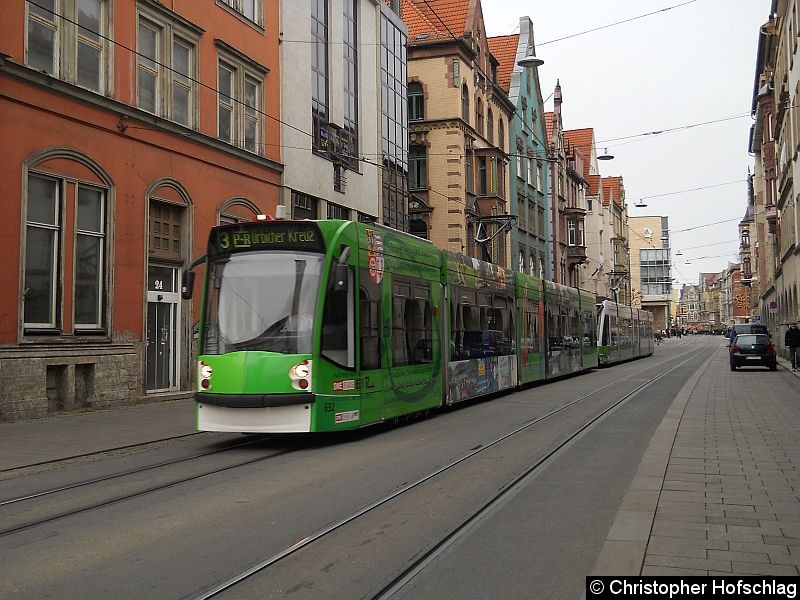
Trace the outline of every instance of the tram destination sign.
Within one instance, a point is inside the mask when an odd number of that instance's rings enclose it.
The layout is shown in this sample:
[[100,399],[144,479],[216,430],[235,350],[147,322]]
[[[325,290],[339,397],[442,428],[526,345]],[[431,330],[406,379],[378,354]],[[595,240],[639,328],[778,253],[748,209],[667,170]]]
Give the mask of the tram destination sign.
[[208,246],[208,255],[214,257],[249,251],[292,251],[325,252],[325,245],[320,231],[315,223],[308,221],[259,221],[219,226],[211,230]]

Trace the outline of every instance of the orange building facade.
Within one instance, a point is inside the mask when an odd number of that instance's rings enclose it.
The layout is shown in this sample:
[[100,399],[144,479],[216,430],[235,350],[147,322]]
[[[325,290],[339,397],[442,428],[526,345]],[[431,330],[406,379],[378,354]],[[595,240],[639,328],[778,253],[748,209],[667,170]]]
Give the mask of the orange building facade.
[[3,150],[0,248],[9,265],[0,299],[0,421],[42,417],[55,412],[131,404],[186,395],[191,391],[197,306],[180,299],[180,277],[193,260],[204,253],[209,228],[221,222],[253,218],[258,214],[274,214],[281,188],[278,35],[278,0],[15,0],[5,3],[0,30],[0,137]]

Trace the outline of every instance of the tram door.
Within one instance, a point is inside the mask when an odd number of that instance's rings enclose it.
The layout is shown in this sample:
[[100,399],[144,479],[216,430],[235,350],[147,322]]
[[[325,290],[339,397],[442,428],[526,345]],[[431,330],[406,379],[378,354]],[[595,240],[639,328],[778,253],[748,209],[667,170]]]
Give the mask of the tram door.
[[146,346],[146,388],[148,392],[176,389],[178,368],[177,361],[179,344],[180,302],[178,290],[179,269],[175,267],[159,266],[150,265],[148,269]]
[[378,419],[382,418],[384,390],[383,371],[385,356],[385,345],[389,338],[382,333],[382,324],[385,318],[382,311],[386,309],[382,300],[381,279],[367,268],[360,268],[359,305],[360,333],[359,339],[360,359],[361,404],[365,419]]

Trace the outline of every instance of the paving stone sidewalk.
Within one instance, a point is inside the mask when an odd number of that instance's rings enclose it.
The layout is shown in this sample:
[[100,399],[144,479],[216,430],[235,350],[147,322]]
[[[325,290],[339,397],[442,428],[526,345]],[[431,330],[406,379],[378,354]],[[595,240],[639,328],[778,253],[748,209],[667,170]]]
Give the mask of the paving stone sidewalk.
[[800,396],[796,374],[783,359],[778,372],[743,370],[730,372],[725,352],[718,352],[684,385],[651,442],[593,572],[600,575],[733,575],[798,576],[800,566]]

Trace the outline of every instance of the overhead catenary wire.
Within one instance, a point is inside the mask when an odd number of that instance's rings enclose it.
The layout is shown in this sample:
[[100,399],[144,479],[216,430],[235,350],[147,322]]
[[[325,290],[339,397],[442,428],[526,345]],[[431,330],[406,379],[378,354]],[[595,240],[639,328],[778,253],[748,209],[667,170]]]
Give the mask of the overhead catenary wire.
[[540,43],[539,46],[541,46],[573,38],[619,25],[627,23],[674,9],[691,4],[698,0],[688,0],[688,1],[644,14],[619,21],[583,31]]
[[[142,57],[168,72],[179,74],[193,83],[203,88],[216,93],[221,93],[218,89],[195,78],[179,71],[166,64],[153,59],[122,43],[98,31],[94,31],[80,24],[76,21],[56,11],[33,0],[26,0],[27,3],[49,13],[65,22],[72,24],[136,56]],[[595,142],[596,145],[614,141],[652,135],[709,124],[749,115],[750,113],[710,121],[618,138],[612,138]],[[249,106],[237,98],[229,98],[232,103],[252,110],[261,115],[309,137],[313,137],[312,133],[282,120],[274,115],[266,112],[259,108]],[[597,29],[601,29],[659,13],[664,11],[691,3],[685,3],[608,25]],[[258,147],[273,147],[307,149],[287,145],[263,142],[257,142]],[[427,0],[423,0],[430,10],[447,29],[449,33],[454,39],[458,39],[442,20]],[[550,43],[584,34],[595,30],[589,30],[544,43]],[[319,43],[314,40],[280,40],[281,43],[288,42]],[[484,77],[488,77],[476,63],[475,67]],[[380,152],[372,154],[364,154],[364,156],[381,156]],[[243,140],[233,139],[234,143],[240,145]],[[365,45],[361,41],[358,45]]]

